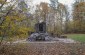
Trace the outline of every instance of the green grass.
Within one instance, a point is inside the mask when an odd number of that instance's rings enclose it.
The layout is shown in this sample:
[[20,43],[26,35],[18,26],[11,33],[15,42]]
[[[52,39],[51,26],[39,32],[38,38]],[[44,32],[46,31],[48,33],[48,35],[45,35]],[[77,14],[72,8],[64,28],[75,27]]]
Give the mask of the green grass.
[[83,43],[84,42],[85,44],[85,34],[66,34],[67,37],[75,40]]

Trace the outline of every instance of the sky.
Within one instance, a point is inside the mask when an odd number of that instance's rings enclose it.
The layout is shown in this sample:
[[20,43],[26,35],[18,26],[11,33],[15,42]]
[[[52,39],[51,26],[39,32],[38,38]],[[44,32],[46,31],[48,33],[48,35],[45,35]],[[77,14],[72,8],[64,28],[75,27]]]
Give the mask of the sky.
[[[71,5],[74,1],[75,0],[58,0],[59,2],[64,4],[67,5]],[[39,4],[41,1],[50,3],[50,1],[48,0],[34,0],[34,1],[35,4]]]
[[65,4],[65,5],[69,5],[73,3],[75,1],[73,0],[59,0],[59,2]]
[[72,6],[75,1],[76,0],[59,0],[59,2],[63,4],[68,6],[70,11],[71,9],[72,11]]

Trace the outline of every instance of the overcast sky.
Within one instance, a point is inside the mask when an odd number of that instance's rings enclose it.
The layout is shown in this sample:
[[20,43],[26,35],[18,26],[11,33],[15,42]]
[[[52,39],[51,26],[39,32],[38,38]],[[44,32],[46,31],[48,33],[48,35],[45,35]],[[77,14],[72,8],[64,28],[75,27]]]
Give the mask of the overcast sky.
[[[66,5],[70,5],[75,1],[73,0],[57,0],[61,3],[62,3]],[[36,4],[41,2],[41,1],[50,3],[50,1],[48,0],[34,0],[35,5]]]
[[73,0],[59,0],[59,2],[67,5],[71,4],[75,1]]

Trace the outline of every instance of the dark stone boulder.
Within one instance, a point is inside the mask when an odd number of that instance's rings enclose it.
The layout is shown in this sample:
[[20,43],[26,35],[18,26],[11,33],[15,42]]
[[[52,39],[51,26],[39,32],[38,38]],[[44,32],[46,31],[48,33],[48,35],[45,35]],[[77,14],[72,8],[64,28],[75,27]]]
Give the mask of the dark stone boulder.
[[26,40],[33,41],[48,41],[52,40],[52,37],[47,33],[34,33],[32,34],[31,34],[29,38]]

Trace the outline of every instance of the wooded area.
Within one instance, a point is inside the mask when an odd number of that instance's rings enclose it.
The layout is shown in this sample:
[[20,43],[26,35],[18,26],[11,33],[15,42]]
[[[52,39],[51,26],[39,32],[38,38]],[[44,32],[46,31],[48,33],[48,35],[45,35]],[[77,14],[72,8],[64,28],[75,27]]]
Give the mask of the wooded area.
[[21,38],[29,36],[30,33],[35,31],[34,26],[37,22],[43,21],[46,22],[47,30],[47,32],[52,33],[56,35],[58,34],[69,33],[85,33],[85,7],[84,9],[85,5],[85,2],[76,3],[76,1],[73,5],[72,15],[71,13],[70,13],[68,9],[69,7],[63,4],[58,2],[59,1],[51,0],[50,0],[51,4],[45,3],[46,2],[41,2],[40,4],[33,6],[32,7],[32,3],[30,0],[27,4],[25,0],[22,1],[18,0],[9,0],[11,1],[5,0],[0,0],[0,38],[3,40],[4,37],[8,38],[12,37],[10,38],[16,37]]
[[[68,4],[67,5],[59,2],[59,0],[49,0],[50,2],[51,3],[45,2],[40,2],[39,4],[35,4],[33,3],[35,0],[0,0],[0,55],[85,55],[85,0],[75,0],[75,2],[73,2],[72,6]],[[65,2],[67,1],[65,0],[61,0]],[[70,3],[73,0],[69,0]],[[40,1],[41,0],[36,0],[38,1]],[[36,3],[38,3],[37,1]]]

